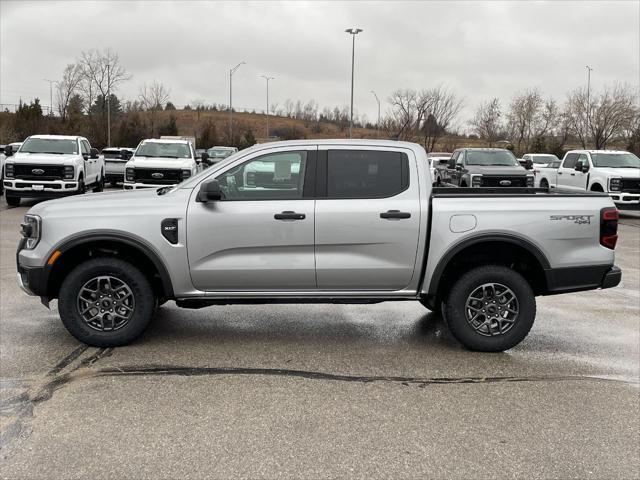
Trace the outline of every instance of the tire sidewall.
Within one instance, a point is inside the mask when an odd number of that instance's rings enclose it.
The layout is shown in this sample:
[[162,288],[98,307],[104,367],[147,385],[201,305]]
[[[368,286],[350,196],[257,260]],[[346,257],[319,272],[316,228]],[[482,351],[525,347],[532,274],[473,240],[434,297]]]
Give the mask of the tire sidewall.
[[[94,346],[107,347],[124,345],[136,339],[147,327],[152,317],[155,306],[155,299],[149,281],[138,269],[126,262],[117,259],[107,258],[99,258],[85,262],[78,266],[66,277],[61,286],[58,307],[59,313],[64,325],[73,336],[82,342]],[[131,289],[134,296],[135,303],[133,315],[125,326],[113,332],[100,332],[89,327],[80,315],[77,308],[77,295],[84,284],[93,278],[104,275],[112,276],[126,283]]]
[[[536,313],[536,306],[535,297],[529,284],[519,273],[504,266],[487,266],[474,269],[463,275],[454,285],[445,304],[445,318],[453,335],[468,349],[482,351],[504,351],[517,345],[526,337],[533,325]],[[515,323],[511,329],[504,334],[489,337],[478,334],[466,320],[465,307],[468,296],[477,288],[484,283],[500,283],[511,289],[516,296],[519,306],[519,312]]]

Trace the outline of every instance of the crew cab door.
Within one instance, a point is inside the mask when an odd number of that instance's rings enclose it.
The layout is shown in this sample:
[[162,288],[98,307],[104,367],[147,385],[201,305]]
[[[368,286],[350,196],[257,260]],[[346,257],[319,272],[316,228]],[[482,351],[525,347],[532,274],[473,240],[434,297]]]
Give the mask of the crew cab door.
[[578,153],[568,153],[565,157],[562,164],[557,173],[557,184],[558,188],[573,190],[578,189],[578,179],[575,178],[579,175],[585,175],[574,170],[580,156]]
[[85,174],[85,179],[84,177],[85,184],[89,184],[96,181],[97,167],[97,159],[90,159],[90,144],[85,140],[80,140],[80,144],[82,156],[84,160]]
[[[459,187],[462,175],[462,169],[464,165],[464,151],[454,152],[450,161],[448,170],[450,177],[450,183]],[[457,168],[460,167],[460,169]]]
[[315,228],[316,242],[315,251],[317,286],[323,290],[400,290],[408,286],[414,274],[420,226],[420,206],[417,163],[413,153],[407,150],[369,147],[341,147],[321,146],[318,155],[318,174]]
[[258,152],[230,165],[206,179],[217,179],[224,194],[223,200],[205,203],[196,201],[198,186],[190,199],[187,215],[187,246],[191,278],[195,288],[204,291],[252,291],[307,290],[316,288],[314,253],[314,219],[313,178],[317,147],[302,146],[297,148],[285,147]]

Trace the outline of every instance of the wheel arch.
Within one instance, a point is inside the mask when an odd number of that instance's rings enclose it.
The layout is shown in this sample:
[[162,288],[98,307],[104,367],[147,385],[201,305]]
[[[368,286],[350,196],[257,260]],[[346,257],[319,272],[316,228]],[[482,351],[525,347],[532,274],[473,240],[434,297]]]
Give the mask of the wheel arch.
[[544,294],[547,290],[545,271],[551,269],[550,264],[545,254],[532,242],[518,235],[503,233],[486,233],[467,238],[450,247],[440,260],[433,271],[427,293],[427,297],[432,299],[436,307],[457,274],[474,267],[483,265],[494,264],[511,266],[525,277],[536,294]]
[[61,252],[51,266],[47,269],[46,290],[48,299],[57,298],[62,281],[71,270],[87,259],[102,256],[111,256],[127,260],[142,271],[149,279],[160,301],[165,301],[174,297],[173,288],[170,275],[160,256],[153,247],[144,240],[134,236],[120,232],[89,232],[64,240],[55,246],[46,257],[50,258],[57,251]]

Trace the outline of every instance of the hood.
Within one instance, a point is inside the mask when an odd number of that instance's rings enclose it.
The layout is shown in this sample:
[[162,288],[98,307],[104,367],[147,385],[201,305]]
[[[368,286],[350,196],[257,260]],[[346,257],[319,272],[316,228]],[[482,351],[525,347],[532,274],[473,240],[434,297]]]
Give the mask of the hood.
[[59,165],[62,163],[70,163],[78,159],[81,155],[77,154],[40,154],[18,153],[10,157],[14,163],[27,164],[52,164]]
[[156,202],[163,196],[158,196],[156,189],[142,189],[140,190],[120,191],[122,190],[99,193],[94,193],[75,196],[71,196],[42,202],[35,205],[30,209],[28,213],[40,215],[43,218],[50,215],[63,214],[71,210],[85,210],[88,212],[104,207],[113,208],[117,209],[121,208],[126,211],[137,205],[150,202]]
[[534,174],[520,166],[515,166],[511,167],[505,166],[493,166],[471,165],[466,165],[465,168],[469,173],[474,174],[490,175],[503,176],[525,176],[530,173],[532,175]]
[[157,157],[134,157],[127,162],[126,167],[131,168],[169,169],[190,169],[194,166],[195,162],[192,158],[176,158],[176,159]]
[[596,172],[601,173],[609,177],[636,178],[640,178],[640,169],[636,168],[622,168],[600,167],[594,167],[594,173]]

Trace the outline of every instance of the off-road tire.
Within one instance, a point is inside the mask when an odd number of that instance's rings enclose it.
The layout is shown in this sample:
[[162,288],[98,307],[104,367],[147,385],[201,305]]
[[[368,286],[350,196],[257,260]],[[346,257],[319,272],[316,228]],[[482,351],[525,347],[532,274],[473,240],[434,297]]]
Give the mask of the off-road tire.
[[105,181],[104,177],[104,173],[102,171],[100,178],[101,179],[98,179],[94,187],[93,192],[102,192],[104,189]]
[[[70,272],[61,285],[58,306],[60,316],[65,327],[78,340],[86,344],[98,347],[109,347],[122,346],[132,342],[142,334],[152,319],[156,304],[156,300],[150,283],[146,276],[138,269],[129,263],[115,258],[101,257],[83,262]],[[120,329],[109,331],[99,331],[91,327],[82,316],[79,307],[78,297],[84,285],[97,277],[104,276],[112,277],[125,283],[131,290],[135,304],[129,320]]]
[[[467,349],[488,352],[499,352],[507,350],[517,345],[526,337],[533,325],[536,313],[536,303],[533,291],[527,280],[517,272],[506,267],[497,265],[490,265],[475,268],[462,275],[453,285],[443,305],[443,316],[453,336]],[[482,285],[491,283],[500,284],[510,289],[516,297],[518,304],[518,314],[509,330],[493,336],[485,336],[478,332],[467,319],[467,301],[471,294]]]

